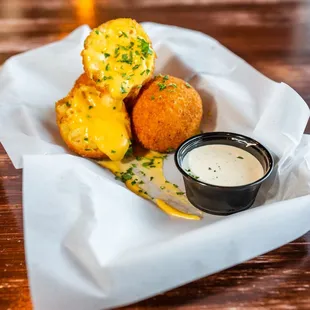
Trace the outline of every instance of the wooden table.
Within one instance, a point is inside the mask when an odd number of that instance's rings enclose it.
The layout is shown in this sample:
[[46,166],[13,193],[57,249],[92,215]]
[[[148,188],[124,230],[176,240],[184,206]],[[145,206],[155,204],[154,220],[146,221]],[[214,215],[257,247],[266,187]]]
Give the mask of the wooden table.
[[[262,0],[131,0],[45,0],[0,0],[0,64],[12,55],[61,38],[80,24],[88,23],[92,26],[116,17],[131,17],[141,21],[151,21],[176,25],[195,29],[211,35],[269,77],[277,81],[284,81],[296,89],[309,104],[310,98],[310,1]],[[128,307],[125,309],[291,309],[310,309],[310,233],[270,253],[261,256],[238,266]],[[0,147],[0,309],[31,309],[24,255],[22,211],[22,180],[21,171],[14,169],[2,147]],[[306,132],[310,132],[309,125]]]

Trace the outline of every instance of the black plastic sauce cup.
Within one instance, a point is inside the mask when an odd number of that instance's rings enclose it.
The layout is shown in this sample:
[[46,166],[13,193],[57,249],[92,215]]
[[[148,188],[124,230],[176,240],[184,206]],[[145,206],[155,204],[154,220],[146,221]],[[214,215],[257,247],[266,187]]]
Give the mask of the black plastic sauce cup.
[[[239,134],[226,132],[214,132],[212,133],[206,133],[195,136],[185,141],[177,150],[175,154],[175,163],[178,169],[183,175],[187,197],[192,204],[199,209],[205,212],[217,215],[228,215],[248,209],[254,202],[261,185],[270,175],[274,166],[274,161],[272,156],[268,150],[261,144],[253,139]],[[265,173],[263,177],[252,183],[240,186],[221,186],[209,184],[198,180],[188,175],[182,166],[183,160],[188,152],[198,147],[212,144],[218,144],[234,146],[244,150],[252,154],[261,164]]]

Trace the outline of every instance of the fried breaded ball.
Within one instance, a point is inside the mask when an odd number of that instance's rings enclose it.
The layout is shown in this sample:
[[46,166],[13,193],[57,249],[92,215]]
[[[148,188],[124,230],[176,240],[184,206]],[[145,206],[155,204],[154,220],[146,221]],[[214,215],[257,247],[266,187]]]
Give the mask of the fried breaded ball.
[[103,91],[109,91],[112,97],[118,99],[123,99],[129,96],[132,98],[136,96],[141,88],[152,76],[154,69],[156,55],[152,47],[151,41],[141,26],[136,21],[129,18],[122,18],[109,21],[92,30],[86,39],[84,45],[84,49],[81,54],[83,59],[84,69],[88,77],[96,83],[96,87]]
[[198,133],[203,113],[202,102],[198,93],[186,82],[178,78],[166,75],[164,76],[161,75],[156,77],[143,87],[137,99],[134,103],[132,114],[132,120],[133,130],[138,140],[145,148],[156,151],[163,152],[169,152],[176,149],[180,144],[190,137]]
[[99,159],[107,157],[113,160],[121,160],[129,149],[131,144],[131,136],[130,121],[123,101],[111,98],[110,94],[101,92],[97,90],[93,82],[84,74],[79,77],[72,89],[67,96],[56,103],[56,107],[57,122],[62,138],[70,149],[79,155],[90,158]]

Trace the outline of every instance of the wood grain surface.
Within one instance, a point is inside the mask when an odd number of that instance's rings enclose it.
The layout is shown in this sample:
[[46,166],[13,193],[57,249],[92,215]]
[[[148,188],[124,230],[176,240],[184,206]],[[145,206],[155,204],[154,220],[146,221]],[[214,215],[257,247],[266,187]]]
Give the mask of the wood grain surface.
[[[128,0],[0,0],[0,64],[13,55],[61,38],[78,26],[86,23],[93,26],[115,17],[131,17],[140,21],[150,21],[175,25],[198,30],[211,35],[270,78],[287,83],[297,90],[309,105],[310,98],[310,1],[260,0]],[[310,309],[310,233],[274,251],[232,268],[123,309],[180,309],[185,310],[212,309]],[[31,309],[31,304],[24,255],[22,207],[22,176],[20,170],[15,170],[2,147],[0,145],[0,309]],[[310,133],[309,124],[305,132]]]

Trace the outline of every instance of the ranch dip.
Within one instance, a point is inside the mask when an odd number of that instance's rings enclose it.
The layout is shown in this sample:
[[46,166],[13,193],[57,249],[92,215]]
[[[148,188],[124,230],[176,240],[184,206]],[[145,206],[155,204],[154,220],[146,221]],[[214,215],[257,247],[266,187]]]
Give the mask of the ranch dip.
[[209,184],[221,186],[239,186],[248,184],[256,181],[263,177],[265,173],[263,168],[259,161],[250,153],[234,146],[218,144],[207,145],[196,148],[190,151],[185,157],[183,163],[183,169],[191,176],[198,180]]

